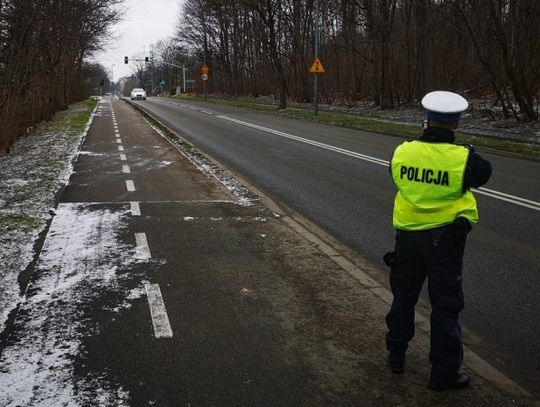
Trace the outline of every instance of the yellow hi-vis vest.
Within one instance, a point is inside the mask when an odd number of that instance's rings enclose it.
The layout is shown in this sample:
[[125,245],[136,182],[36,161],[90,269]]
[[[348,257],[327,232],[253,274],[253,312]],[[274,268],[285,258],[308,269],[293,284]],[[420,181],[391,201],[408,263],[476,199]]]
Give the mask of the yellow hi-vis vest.
[[412,141],[401,144],[395,151],[391,163],[391,172],[393,180],[398,189],[394,204],[393,219],[393,224],[396,229],[407,230],[426,230],[452,223],[459,217],[467,218],[472,226],[478,222],[478,212],[475,198],[470,190],[463,193],[463,182],[469,151],[467,147],[446,143],[431,143],[419,141]]

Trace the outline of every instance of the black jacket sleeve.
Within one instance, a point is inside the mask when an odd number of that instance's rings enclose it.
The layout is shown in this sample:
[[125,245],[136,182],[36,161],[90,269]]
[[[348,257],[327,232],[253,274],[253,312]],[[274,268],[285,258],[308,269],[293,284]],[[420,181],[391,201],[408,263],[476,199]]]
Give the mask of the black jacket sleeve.
[[487,183],[491,176],[492,172],[492,168],[491,163],[487,160],[483,159],[480,155],[473,151],[470,151],[465,172],[463,187],[464,191],[472,187],[478,187],[482,186]]

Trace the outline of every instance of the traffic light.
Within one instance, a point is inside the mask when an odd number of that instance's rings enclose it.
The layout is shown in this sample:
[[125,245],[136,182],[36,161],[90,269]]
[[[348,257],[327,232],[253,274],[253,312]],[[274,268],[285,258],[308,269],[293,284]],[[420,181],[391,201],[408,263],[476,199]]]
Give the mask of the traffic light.
[[124,63],[127,64],[128,64],[128,56],[125,56],[124,59]]
[[145,63],[148,63],[149,61],[149,57],[145,57]]

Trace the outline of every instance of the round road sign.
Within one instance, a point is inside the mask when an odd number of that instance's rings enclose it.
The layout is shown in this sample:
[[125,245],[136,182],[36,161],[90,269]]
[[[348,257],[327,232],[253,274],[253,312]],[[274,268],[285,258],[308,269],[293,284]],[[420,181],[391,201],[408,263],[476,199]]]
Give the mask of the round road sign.
[[202,79],[203,81],[207,81],[208,79],[208,74],[204,73],[206,74],[202,74]]

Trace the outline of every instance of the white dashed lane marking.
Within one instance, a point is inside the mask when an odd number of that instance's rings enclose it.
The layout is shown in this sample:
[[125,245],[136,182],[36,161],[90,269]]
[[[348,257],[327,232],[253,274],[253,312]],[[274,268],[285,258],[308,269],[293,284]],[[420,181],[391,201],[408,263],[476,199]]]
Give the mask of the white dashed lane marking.
[[120,154],[120,158],[122,161],[126,161],[127,159],[126,155],[124,154]]
[[154,332],[155,338],[171,338],[173,335],[169,319],[165,306],[160,288],[158,284],[146,284],[145,286]]
[[124,151],[124,147],[121,145],[119,145],[118,148],[119,151]]
[[131,173],[130,168],[128,165],[123,165],[122,168],[122,172],[125,173]]
[[141,216],[141,214],[139,202],[130,202],[130,207],[132,216]]
[[146,235],[145,233],[135,233],[136,243],[136,257],[139,259],[150,259],[151,255],[147,240]]
[[118,139],[116,139],[117,144],[121,144],[122,143],[121,139],[116,138]]
[[135,191],[135,187],[134,182],[133,180],[127,180],[125,181],[126,183],[127,191],[129,192],[133,192]]

